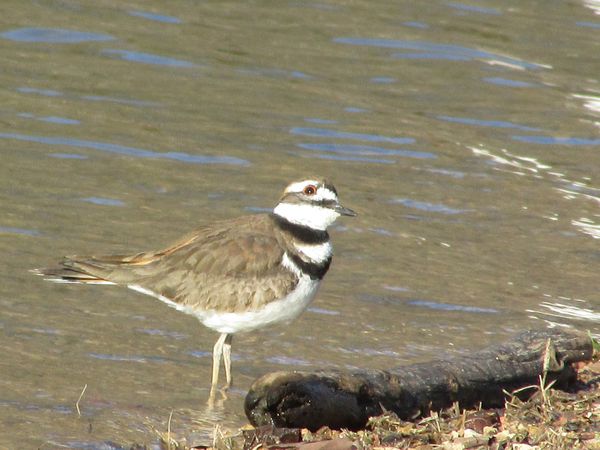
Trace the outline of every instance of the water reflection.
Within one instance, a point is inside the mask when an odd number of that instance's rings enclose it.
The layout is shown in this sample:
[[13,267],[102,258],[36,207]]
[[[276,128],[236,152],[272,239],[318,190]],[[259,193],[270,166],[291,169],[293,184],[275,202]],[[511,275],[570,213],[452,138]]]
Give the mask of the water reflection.
[[422,170],[432,173],[444,175],[447,176],[457,179],[461,179],[465,177],[465,173],[457,170],[444,169],[438,168],[426,168]]
[[536,135],[538,136],[530,135],[525,136],[519,135],[510,136],[515,141],[546,145],[560,145],[583,146],[600,146],[600,138],[569,137],[559,137]]
[[[595,239],[600,239],[600,225],[589,218],[582,218],[578,220],[572,219],[571,224],[579,229],[583,233],[590,236]],[[600,197],[597,197],[596,200],[600,201]]]
[[37,116],[31,113],[18,113],[17,116],[21,118],[32,119],[40,121],[45,122],[63,125],[77,125],[81,123],[79,120],[66,118],[62,117],[52,116]]
[[393,164],[397,161],[386,159],[374,158],[357,156],[347,155],[325,154],[317,154],[311,155],[300,153],[291,153],[304,158],[315,158],[320,159],[337,161],[354,162],[359,162],[377,164]]
[[320,128],[313,128],[295,127],[290,130],[291,134],[315,137],[328,137],[342,139],[361,140],[369,142],[382,142],[400,144],[411,144],[415,142],[415,139],[411,138],[386,136],[373,134],[344,132],[332,129]]
[[322,308],[312,306],[308,308],[307,307],[307,312],[312,312],[312,313],[325,315],[334,316],[340,315],[340,312],[338,311]]
[[500,15],[502,14],[500,10],[496,8],[484,7],[480,6],[472,5],[456,2],[445,2],[445,5],[460,11],[465,12],[472,12],[491,15]]
[[[400,149],[393,149],[374,146],[328,143],[300,143],[296,145],[302,149],[352,156],[397,156],[420,159],[434,159],[438,156],[434,154],[435,153]],[[380,160],[377,161],[394,162],[393,160]],[[339,158],[343,158],[341,155]]]
[[397,79],[392,77],[387,77],[382,76],[378,77],[373,77],[368,80],[372,83],[379,84],[391,84],[397,82]]
[[55,158],[62,159],[78,159],[83,160],[88,159],[88,157],[84,155],[73,153],[64,153],[58,152],[60,153],[50,153],[48,156]]
[[398,40],[378,38],[344,37],[334,38],[334,42],[344,44],[360,46],[369,46],[394,49],[416,50],[419,53],[395,53],[391,56],[398,58],[418,58],[463,61],[484,60],[491,62],[498,62],[523,69],[532,70],[546,68],[543,65],[529,62],[514,58],[485,51],[452,44],[443,44],[425,41],[420,41]]
[[486,77],[482,79],[486,82],[497,85],[502,86],[518,88],[526,88],[539,86],[537,84],[529,82],[519,80],[509,79],[501,77]]
[[493,314],[501,312],[494,308],[486,308],[467,305],[452,304],[439,302],[429,300],[414,299],[406,301],[407,305],[443,311],[457,311],[470,313],[483,314]]
[[402,25],[409,27],[421,29],[425,29],[429,28],[429,25],[423,22],[415,21],[405,21],[407,22],[402,22]]
[[87,355],[92,358],[97,359],[108,361],[123,362],[128,362],[145,363],[150,362],[165,363],[170,362],[165,358],[154,356],[128,355],[124,355],[108,354],[89,352]]
[[100,197],[85,197],[87,198],[82,198],[81,200],[88,203],[105,206],[125,206],[125,202],[122,201],[117,199],[104,198]]
[[32,236],[34,237],[39,236],[42,234],[38,231],[39,230],[14,227],[0,226],[0,233],[17,234],[28,236]]
[[390,200],[389,204],[400,204],[409,208],[412,208],[430,212],[440,213],[450,215],[461,214],[469,211],[470,210],[452,208],[442,204],[436,204],[404,198],[399,198]]
[[160,152],[108,143],[85,140],[63,137],[33,136],[14,133],[0,133],[0,139],[11,139],[38,143],[50,145],[69,146],[87,148],[100,151],[142,158],[169,159],[187,163],[202,164],[221,164],[250,165],[249,161],[234,157],[228,156],[213,156],[193,155],[181,152]]
[[64,93],[54,90],[48,89],[44,89],[28,87],[20,87],[16,88],[17,91],[23,93],[31,93],[52,97],[56,97],[64,95],[62,94]]
[[[543,294],[547,300],[539,303],[539,307],[544,309],[527,309],[528,313],[532,314],[532,317],[540,318],[555,326],[572,328],[573,326],[564,322],[562,319],[567,318],[579,321],[585,321],[593,323],[600,321],[600,314],[587,306],[589,302],[583,299],[574,298],[563,296],[555,298],[549,294]],[[553,321],[549,317],[559,319]]]
[[134,10],[127,11],[131,16],[138,17],[158,22],[174,24],[178,24],[182,23],[182,20],[176,17],[144,11]]
[[335,124],[338,122],[337,121],[329,119],[313,118],[304,118],[304,121],[310,123],[320,124],[325,125]]
[[97,95],[86,95],[68,94],[57,90],[28,87],[18,87],[15,91],[26,94],[34,94],[51,97],[61,97],[76,98],[91,101],[110,102],[128,105],[147,107],[157,107],[162,105],[157,102],[129,99],[125,99],[116,97]]
[[587,95],[575,94],[571,97],[582,100],[585,108],[591,111],[596,112],[600,112],[600,96],[594,95]]
[[127,99],[120,98],[116,97],[96,95],[82,95],[80,98],[84,100],[92,101],[105,102],[109,102],[127,105],[147,107],[156,107],[161,106],[161,103],[157,102],[141,100]]
[[292,366],[302,367],[311,366],[312,364],[311,362],[301,358],[296,357],[292,357],[280,355],[274,355],[266,358],[266,362],[267,362],[288,367],[294,367]]
[[576,22],[576,24],[577,26],[593,28],[600,29],[600,22],[594,22],[578,21],[580,22]]
[[144,334],[155,336],[161,336],[175,339],[177,340],[182,339],[189,338],[189,335],[175,331],[168,331],[160,329],[137,329],[134,331]]
[[100,54],[111,56],[116,56],[123,60],[128,61],[146,64],[166,66],[170,67],[189,68],[199,67],[197,64],[187,61],[169,57],[135,51],[118,49],[103,49]]
[[369,112],[369,110],[365,108],[357,107],[351,107],[353,106],[344,108],[345,113],[346,112],[353,113],[362,113]]
[[114,40],[115,38],[107,34],[76,31],[57,28],[58,29],[44,28],[21,28],[0,33],[0,37],[5,39],[22,42],[36,43],[40,42],[47,43],[55,43],[70,44],[99,41],[101,42]]
[[311,80],[315,78],[311,75],[300,71],[290,70],[275,68],[248,67],[246,68],[239,68],[235,70],[242,75],[247,75],[264,77],[273,78],[290,78],[307,80]]
[[472,125],[490,127],[514,129],[518,129],[524,131],[539,131],[538,128],[522,125],[507,121],[495,120],[487,120],[464,117],[455,117],[444,115],[439,115],[435,117],[442,121]]

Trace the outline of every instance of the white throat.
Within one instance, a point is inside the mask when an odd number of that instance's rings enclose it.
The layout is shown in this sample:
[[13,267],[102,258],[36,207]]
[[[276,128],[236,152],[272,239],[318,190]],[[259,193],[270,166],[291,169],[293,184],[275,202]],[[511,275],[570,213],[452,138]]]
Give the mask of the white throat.
[[331,209],[312,204],[280,203],[272,210],[275,214],[292,223],[317,230],[325,231],[339,217],[338,213]]

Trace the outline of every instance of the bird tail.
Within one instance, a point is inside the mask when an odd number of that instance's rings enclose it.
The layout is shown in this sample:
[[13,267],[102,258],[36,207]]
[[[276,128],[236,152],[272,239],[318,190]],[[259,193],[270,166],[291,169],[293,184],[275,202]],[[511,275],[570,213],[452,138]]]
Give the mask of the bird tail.
[[57,283],[62,283],[69,284],[73,283],[78,284],[102,284],[107,285],[116,284],[112,282],[87,272],[78,262],[70,258],[65,258],[59,267],[39,268],[30,270],[30,272],[36,275],[44,277],[45,280]]

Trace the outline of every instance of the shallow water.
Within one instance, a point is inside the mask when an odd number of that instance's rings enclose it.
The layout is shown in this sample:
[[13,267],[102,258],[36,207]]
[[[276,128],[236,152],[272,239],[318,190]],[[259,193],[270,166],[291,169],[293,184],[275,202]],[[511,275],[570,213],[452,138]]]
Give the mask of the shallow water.
[[[165,432],[170,413],[172,433],[195,444],[209,442],[215,422],[233,428],[245,422],[241,403],[253,379],[271,370],[372,367],[385,368],[479,348],[532,327],[570,327],[598,333],[600,240],[600,156],[599,11],[593,2],[334,2],[137,2],[57,0],[26,2],[7,1],[0,19],[3,92],[0,131],[0,277],[0,366],[0,446],[11,448],[110,448],[111,443],[156,443],[158,431]],[[63,286],[46,283],[27,272],[65,254],[132,252],[161,247],[197,226],[217,219],[269,210],[287,182],[316,172],[334,181],[344,204],[360,212],[357,218],[343,218],[331,232],[337,256],[314,304],[294,324],[235,337],[233,346],[235,387],[224,402],[211,411],[205,409],[214,335],[195,320],[142,295],[110,287]]]

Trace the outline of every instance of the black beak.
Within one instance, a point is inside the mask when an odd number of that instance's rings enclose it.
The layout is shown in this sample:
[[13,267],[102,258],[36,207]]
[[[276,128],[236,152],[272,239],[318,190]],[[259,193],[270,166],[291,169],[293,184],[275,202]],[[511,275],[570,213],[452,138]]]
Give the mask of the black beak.
[[345,207],[338,203],[337,203],[334,208],[334,212],[335,211],[339,214],[345,216],[356,216],[357,214],[356,212],[350,209]]

